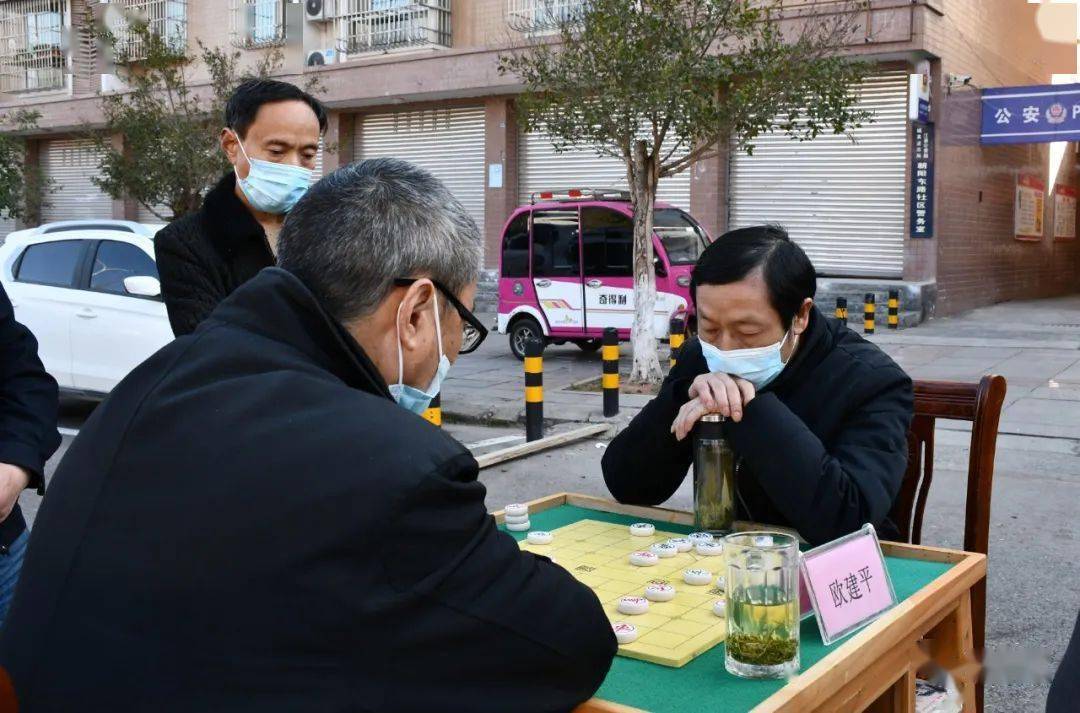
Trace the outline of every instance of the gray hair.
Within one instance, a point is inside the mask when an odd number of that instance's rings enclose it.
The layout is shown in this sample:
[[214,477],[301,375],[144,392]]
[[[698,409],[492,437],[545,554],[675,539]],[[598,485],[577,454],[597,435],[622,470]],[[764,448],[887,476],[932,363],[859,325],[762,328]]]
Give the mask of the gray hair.
[[344,323],[371,313],[389,294],[395,278],[429,276],[457,294],[479,277],[482,254],[482,238],[474,220],[447,188],[430,173],[408,162],[391,158],[363,160],[338,169],[314,185],[288,214],[278,241],[278,264],[304,282],[330,314]]

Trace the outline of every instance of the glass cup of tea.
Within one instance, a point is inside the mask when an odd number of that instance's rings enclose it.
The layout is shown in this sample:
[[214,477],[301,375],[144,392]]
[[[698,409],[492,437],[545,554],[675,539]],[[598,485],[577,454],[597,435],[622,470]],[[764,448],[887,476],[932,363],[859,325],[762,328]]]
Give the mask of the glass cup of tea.
[[796,538],[787,534],[760,531],[730,534],[723,540],[727,566],[726,583],[727,602],[726,611],[727,630],[725,666],[728,672],[744,678],[786,678],[798,672],[800,665],[799,547]]

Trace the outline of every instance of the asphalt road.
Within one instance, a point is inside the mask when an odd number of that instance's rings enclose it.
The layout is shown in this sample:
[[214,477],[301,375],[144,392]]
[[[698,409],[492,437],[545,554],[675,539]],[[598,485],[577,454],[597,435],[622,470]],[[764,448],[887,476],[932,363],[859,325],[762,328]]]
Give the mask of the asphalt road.
[[[1080,561],[1076,558],[1080,548],[1080,441],[1064,438],[1039,438],[1005,435],[1000,438],[994,484],[989,583],[988,647],[991,667],[986,709],[990,711],[1041,711],[1045,703],[1048,676],[1063,653],[1080,605]],[[488,489],[487,506],[494,511],[509,502],[531,499],[563,490],[606,496],[600,465],[606,442],[590,440],[482,470],[480,478]],[[935,473],[923,531],[923,543],[959,548],[962,544],[967,452],[964,432],[938,430]],[[446,429],[460,441],[481,452],[522,442],[521,428],[447,424]],[[93,409],[87,405],[66,404],[61,425],[69,434],[79,428]],[[688,479],[666,505],[689,510],[693,501]],[[29,491],[21,498],[27,517],[32,520],[41,499]],[[62,448],[48,465],[49,478],[73,437],[65,434]]]

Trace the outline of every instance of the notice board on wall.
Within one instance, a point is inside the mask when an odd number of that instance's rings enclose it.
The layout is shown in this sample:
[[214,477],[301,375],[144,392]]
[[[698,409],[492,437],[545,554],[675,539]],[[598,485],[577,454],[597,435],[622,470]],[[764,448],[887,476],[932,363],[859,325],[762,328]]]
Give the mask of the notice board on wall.
[[1045,182],[1036,176],[1028,174],[1019,174],[1017,178],[1014,208],[1014,233],[1017,240],[1037,241],[1042,239],[1044,228],[1045,202]]
[[1076,240],[1076,232],[1077,202],[1078,192],[1075,187],[1060,184],[1056,184],[1054,188],[1054,225],[1053,236],[1055,240]]

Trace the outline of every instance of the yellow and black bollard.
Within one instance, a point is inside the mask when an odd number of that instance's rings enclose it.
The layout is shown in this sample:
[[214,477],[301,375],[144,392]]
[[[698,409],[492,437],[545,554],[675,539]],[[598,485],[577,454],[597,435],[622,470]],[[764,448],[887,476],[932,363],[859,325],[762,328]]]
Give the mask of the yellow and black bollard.
[[428,407],[422,414],[423,418],[436,426],[441,427],[442,425],[441,398],[441,393],[435,395]]
[[679,351],[685,340],[685,335],[686,323],[684,318],[680,317],[672,317],[670,321],[669,334],[670,357],[669,366],[672,370],[676,365]]
[[543,357],[544,341],[533,337],[525,343],[525,357],[524,361],[525,379],[526,423],[526,440],[529,442],[543,438]]
[[838,297],[836,300],[835,317],[845,323],[848,321],[848,307],[846,298],[842,297]]
[[604,330],[602,352],[603,366],[602,379],[603,401],[603,413],[606,418],[617,415],[619,411],[619,348],[618,333],[615,328],[609,327]]
[[899,326],[899,290],[890,290],[888,304],[888,328],[892,330],[897,330]]
[[865,297],[864,316],[864,334],[874,334],[876,317],[875,295],[872,293],[866,293]]

